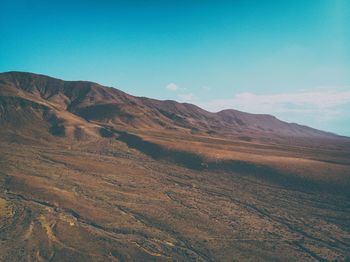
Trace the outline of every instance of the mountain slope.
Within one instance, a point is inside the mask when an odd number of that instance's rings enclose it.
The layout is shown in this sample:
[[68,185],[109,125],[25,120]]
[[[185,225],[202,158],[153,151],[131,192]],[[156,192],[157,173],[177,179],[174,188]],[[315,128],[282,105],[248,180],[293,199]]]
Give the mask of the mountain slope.
[[[0,95],[4,101],[5,97],[17,97],[46,107],[60,118],[63,126],[67,123],[76,128],[83,125],[85,119],[85,129],[94,129],[93,123],[127,128],[160,130],[175,130],[203,134],[212,134],[222,136],[248,135],[255,136],[315,137],[336,138],[336,135],[296,124],[287,123],[269,115],[250,114],[231,109],[221,111],[217,113],[211,113],[191,104],[172,101],[163,101],[142,97],[136,97],[113,88],[102,86],[93,82],[79,81],[65,81],[37,74],[17,72],[0,73]],[[6,106],[2,101],[2,108]],[[79,124],[71,122],[80,122]]]

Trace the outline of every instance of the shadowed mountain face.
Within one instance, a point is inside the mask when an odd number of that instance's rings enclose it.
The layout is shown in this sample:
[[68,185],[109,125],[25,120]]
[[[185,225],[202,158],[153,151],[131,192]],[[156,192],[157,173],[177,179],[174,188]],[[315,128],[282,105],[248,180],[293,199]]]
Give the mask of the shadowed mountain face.
[[31,73],[9,72],[0,75],[0,261],[330,261],[343,261],[350,258],[350,139],[300,125],[283,122],[270,115],[258,115],[229,110],[214,113],[208,112],[194,105],[132,96],[116,89],[85,81],[65,81]]

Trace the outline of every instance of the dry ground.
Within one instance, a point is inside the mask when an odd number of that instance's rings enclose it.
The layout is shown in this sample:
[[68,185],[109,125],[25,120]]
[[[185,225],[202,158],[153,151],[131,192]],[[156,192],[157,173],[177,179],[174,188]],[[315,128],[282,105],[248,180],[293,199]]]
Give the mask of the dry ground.
[[[348,147],[331,148],[296,147],[239,141],[219,141],[203,137],[173,137],[157,134],[141,134],[147,142],[119,133],[119,139],[102,139],[89,142],[62,143],[49,145],[44,144],[0,142],[0,261],[272,261],[343,261],[350,257],[350,198],[348,193],[350,168]],[[153,141],[162,146],[154,146]]]

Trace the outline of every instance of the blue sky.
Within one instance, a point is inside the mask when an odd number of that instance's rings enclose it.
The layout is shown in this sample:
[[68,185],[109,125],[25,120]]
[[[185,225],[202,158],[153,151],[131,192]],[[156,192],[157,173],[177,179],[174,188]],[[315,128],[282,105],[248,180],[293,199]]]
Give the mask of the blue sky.
[[295,122],[350,136],[350,0],[240,1],[170,1],[114,1],[110,0],[90,1],[41,1],[9,0],[2,2],[0,21],[0,71],[26,71],[45,74],[68,80],[89,80],[115,87],[134,95],[190,102],[212,111],[230,108],[256,113],[268,113],[290,122]]

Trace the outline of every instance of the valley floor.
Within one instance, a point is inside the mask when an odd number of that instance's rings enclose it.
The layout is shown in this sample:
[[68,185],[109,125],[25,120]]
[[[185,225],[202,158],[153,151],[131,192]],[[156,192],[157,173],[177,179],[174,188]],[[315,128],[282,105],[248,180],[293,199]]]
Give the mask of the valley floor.
[[156,160],[116,140],[103,139],[95,142],[66,145],[44,146],[22,145],[0,142],[0,261],[272,261],[343,261],[350,258],[350,199],[348,195],[314,190],[298,189],[230,170],[208,169],[198,170],[160,159]]

